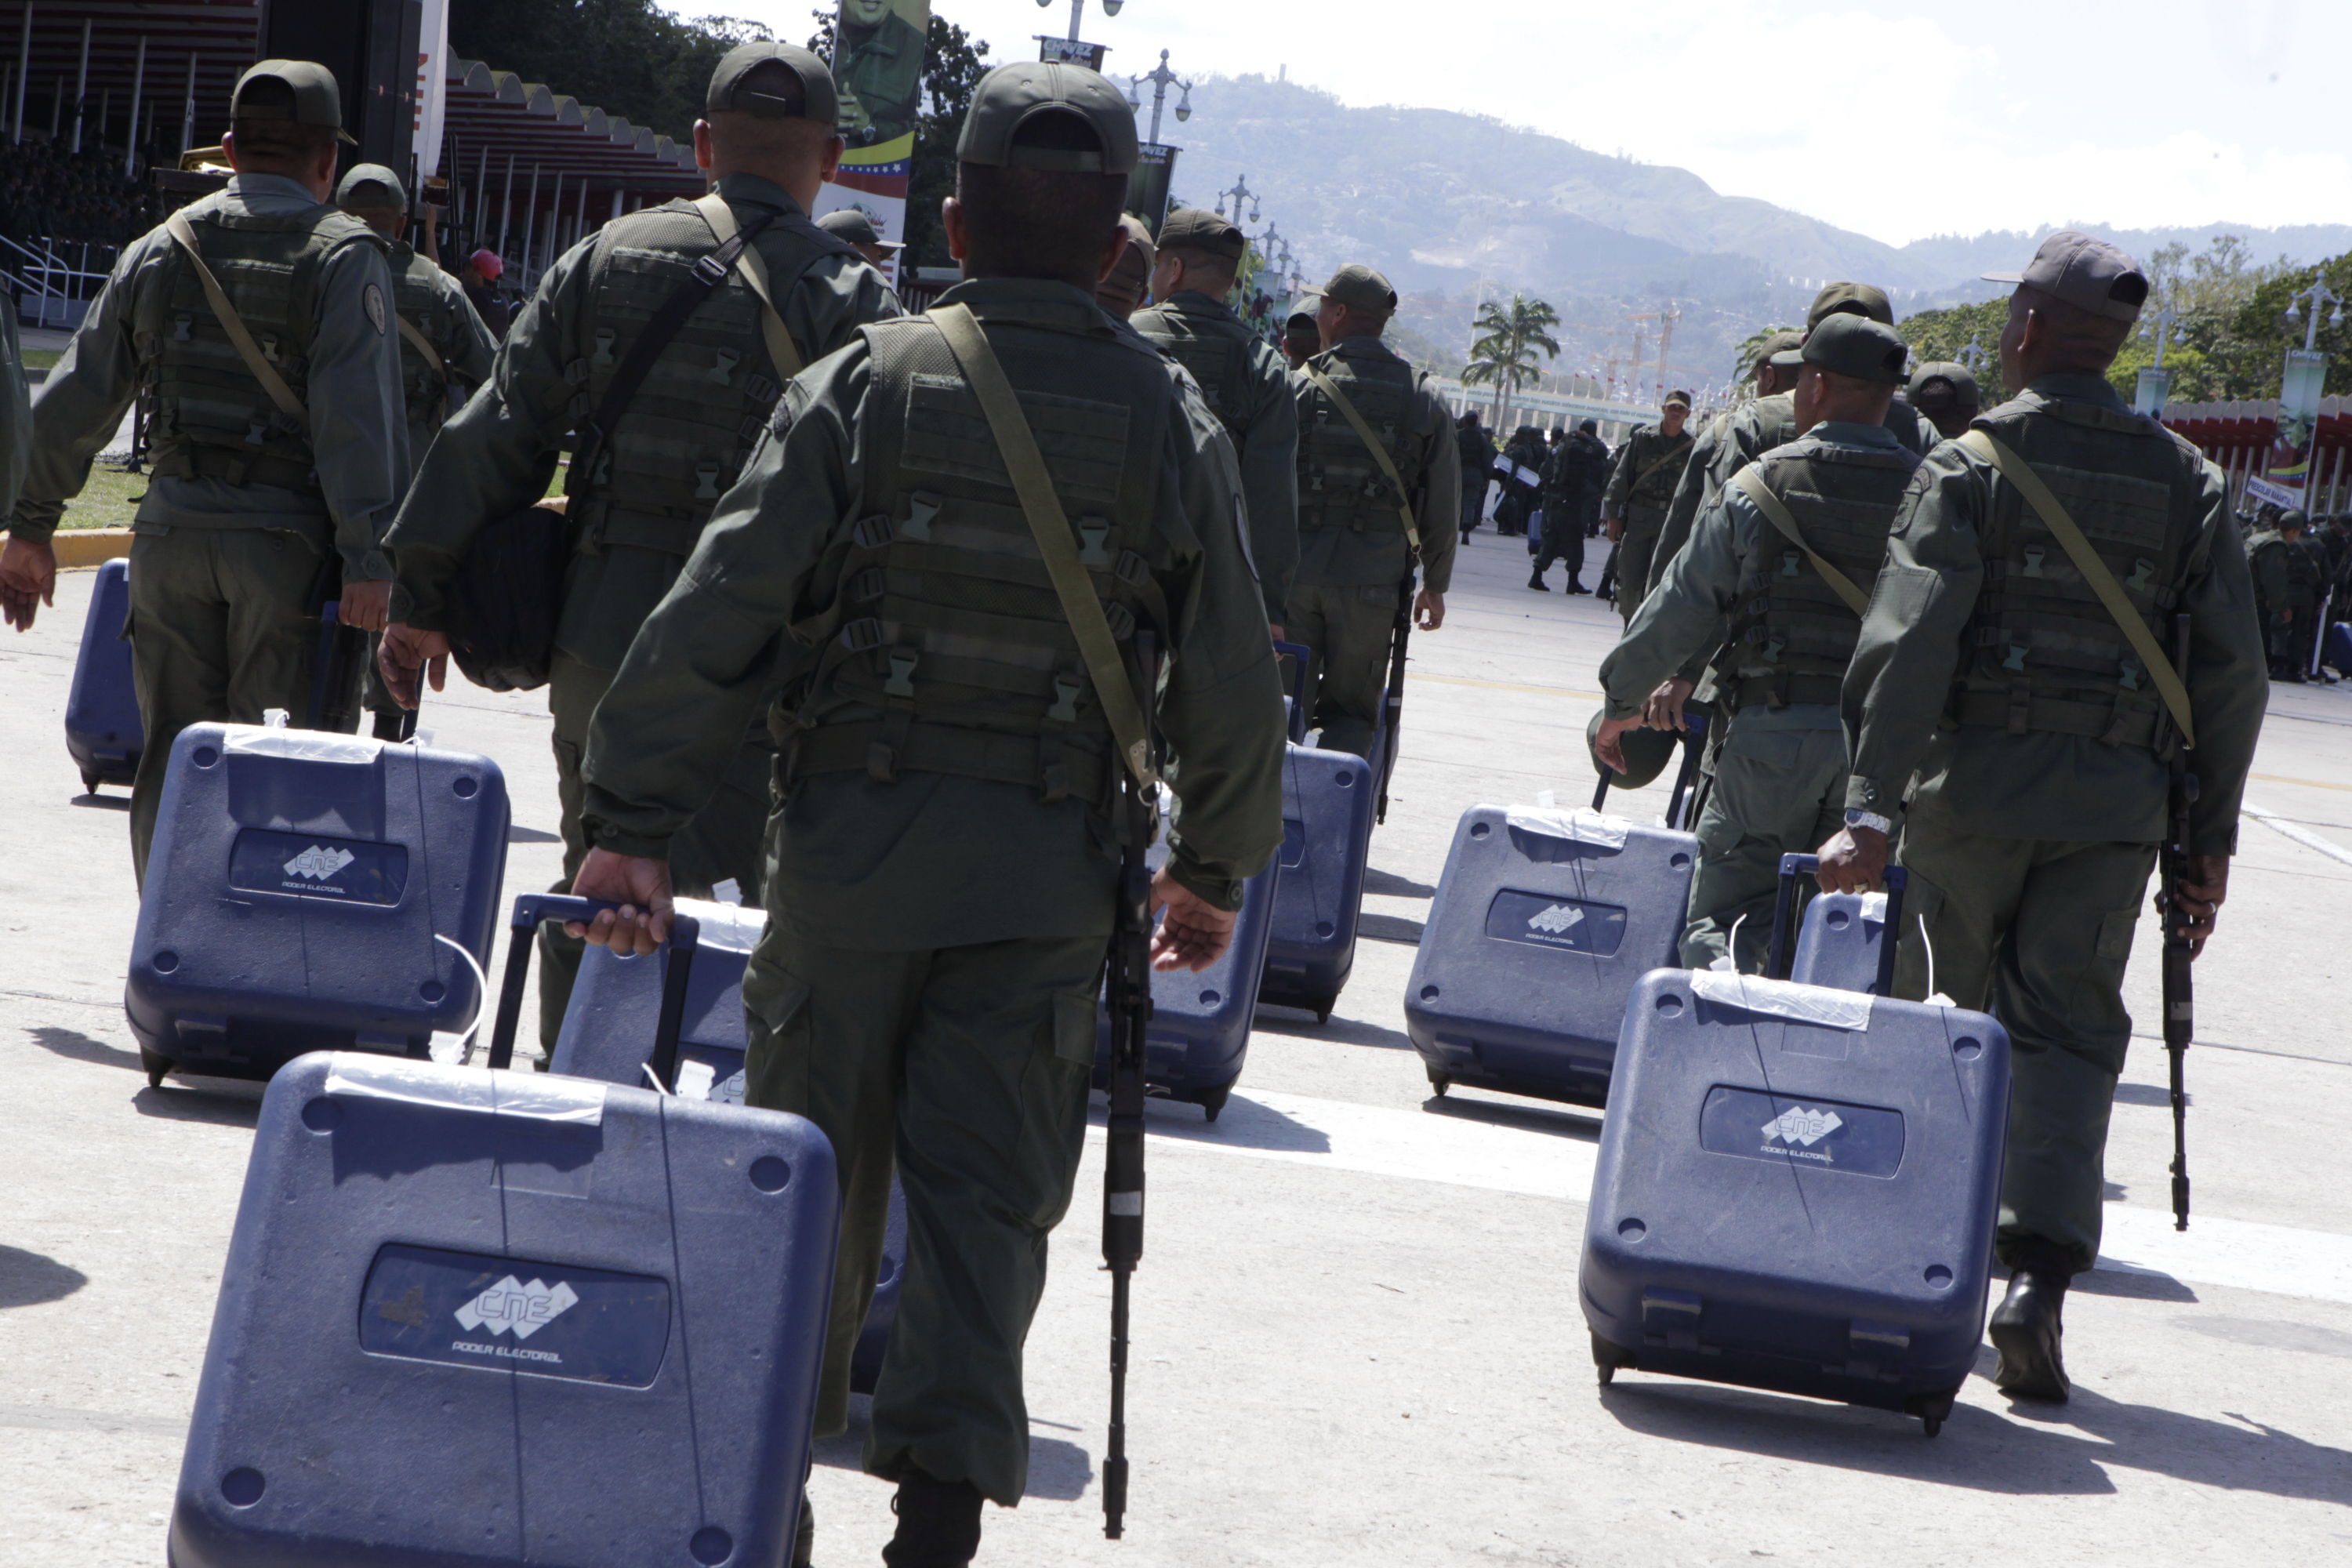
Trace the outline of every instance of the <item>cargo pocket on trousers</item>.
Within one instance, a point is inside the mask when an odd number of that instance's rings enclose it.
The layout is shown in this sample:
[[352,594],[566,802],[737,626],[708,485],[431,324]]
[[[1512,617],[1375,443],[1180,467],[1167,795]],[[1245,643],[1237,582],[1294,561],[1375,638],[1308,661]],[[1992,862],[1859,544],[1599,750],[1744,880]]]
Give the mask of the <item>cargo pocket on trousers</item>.
[[2136,904],[2109,913],[2101,921],[2095,946],[2095,955],[2101,961],[2121,967],[2130,956],[2139,910]]
[[811,986],[783,972],[761,963],[755,954],[746,971],[743,990],[747,1032],[745,1068],[745,1102],[754,1108],[806,1114],[809,1102],[811,1030],[809,1020]]
[[1099,1007],[1097,996],[1091,993],[1057,993],[1054,998],[1052,1052],[1058,1059],[1091,1070],[1097,1058]]

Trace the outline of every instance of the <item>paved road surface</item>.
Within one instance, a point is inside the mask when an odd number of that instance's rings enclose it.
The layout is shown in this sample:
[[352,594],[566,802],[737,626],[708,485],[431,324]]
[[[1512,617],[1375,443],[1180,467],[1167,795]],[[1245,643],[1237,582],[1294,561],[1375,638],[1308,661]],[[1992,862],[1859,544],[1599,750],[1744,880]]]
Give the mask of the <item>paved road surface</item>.
[[[1454,822],[1468,805],[1590,790],[1580,736],[1616,617],[1595,601],[1528,592],[1520,544],[1483,531],[1466,547],[1444,632],[1415,638],[1404,752],[1367,904],[1369,940],[1333,1020],[1264,1009],[1240,1091],[1214,1127],[1190,1107],[1153,1110],[1150,1250],[1138,1283],[1129,1535],[1115,1548],[1098,1537],[1108,1284],[1096,1269],[1097,1137],[1031,1345],[1035,1493],[1017,1512],[989,1511],[983,1563],[1351,1565],[1963,1563],[2023,1551],[2036,1564],[2352,1562],[2352,1209],[2342,1128],[2352,1116],[2352,693],[2276,687],[2222,934],[2199,971],[2201,1048],[2192,1058],[2198,1224],[2182,1237],[2164,1212],[2169,1132],[2156,1043],[2137,1047],[2116,1117],[2106,1261],[2079,1283],[2068,1314],[2076,1398],[2065,1408],[2013,1406],[1978,1376],[1939,1439],[1894,1415],[1631,1373],[1596,1391],[1574,1287],[1598,1121],[1580,1111],[1463,1090],[1436,1102],[1402,1030],[1401,995]],[[134,909],[120,792],[80,799],[59,723],[90,574],[78,573],[32,636],[0,635],[0,1564],[156,1565],[254,1116],[248,1100],[144,1083],[118,1004]],[[542,704],[462,689],[430,708],[426,726],[504,766],[517,804],[509,895],[552,879],[556,825]],[[813,1487],[825,1568],[872,1562],[889,1528],[887,1487],[857,1472],[856,1435],[824,1446]],[[2145,920],[2130,989],[2137,1016],[2153,1020],[2158,970]],[[1663,788],[1620,799],[1654,816]]]

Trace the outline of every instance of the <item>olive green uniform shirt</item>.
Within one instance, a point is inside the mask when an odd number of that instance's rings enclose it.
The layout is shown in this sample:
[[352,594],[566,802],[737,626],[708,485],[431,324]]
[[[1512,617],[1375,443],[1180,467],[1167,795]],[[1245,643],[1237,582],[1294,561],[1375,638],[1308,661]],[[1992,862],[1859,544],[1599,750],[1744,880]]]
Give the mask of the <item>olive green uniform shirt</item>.
[[[391,615],[419,629],[446,631],[443,595],[480,529],[541,500],[562,444],[580,421],[567,367],[594,353],[594,236],[556,260],[499,346],[489,381],[439,433],[390,535],[399,566]],[[617,669],[636,629],[675,579],[683,558],[646,546],[611,544],[572,557],[556,642],[583,663],[603,669]],[[840,347],[858,324],[902,314],[881,275],[856,257],[828,255],[818,259],[777,307],[796,343],[813,361]],[[716,189],[745,227],[774,209],[798,214],[798,203],[762,176],[734,173],[720,179]],[[772,230],[755,241],[774,269],[801,241]],[[725,287],[747,289],[739,268]],[[680,474],[680,486],[691,487],[694,475]]]
[[[870,455],[861,441],[872,383],[868,348],[859,339],[794,380],[766,438],[706,530],[681,575],[648,619],[596,714],[587,759],[587,824],[593,842],[622,853],[659,858],[668,837],[697,810],[759,703],[777,688],[795,693],[823,651],[794,645],[786,628],[829,598],[826,563],[857,524]],[[836,947],[905,952],[1024,938],[1107,935],[1112,927],[1117,864],[1103,825],[1075,797],[1048,803],[1031,786],[910,771],[885,786],[856,772],[803,776],[772,824],[768,909],[803,937]],[[1222,426],[1187,384],[1181,416],[1169,420],[1156,521],[1166,552],[1153,572],[1168,602],[1168,674],[1157,705],[1177,800],[1169,867],[1178,880],[1223,909],[1238,908],[1241,885],[1281,843],[1281,696],[1260,599],[1238,529],[1232,462]],[[969,305],[989,335],[1036,331],[1064,339],[1073,385],[1084,386],[1090,354],[1136,352],[1088,297],[1059,282],[1002,279],[964,282],[940,300]],[[790,723],[780,699],[771,724]]]
[[1656,525],[1671,503],[1696,437],[1688,427],[1671,438],[1654,426],[1645,425],[1635,427],[1618,455],[1603,497],[1602,517],[1623,520],[1630,533]]
[[[1888,552],[1843,689],[1842,707],[1853,763],[1846,805],[1894,817],[1908,795],[1937,797],[1940,815],[1961,831],[2006,838],[2154,844],[2165,838],[2168,766],[2146,746],[2110,745],[2095,737],[1975,725],[1939,728],[1980,594],[1989,591],[1979,534],[1990,517],[1997,471],[1968,448],[1947,440],[1924,460],[1890,534]],[[2177,610],[2192,616],[2192,640],[2182,679],[2189,688],[2198,741],[2189,759],[2201,788],[2191,816],[2191,854],[2231,853],[2240,804],[2267,700],[2266,666],[2242,541],[2230,515],[2223,477],[2205,464],[2194,533],[2183,550]],[[2040,409],[2073,402],[2126,416],[2129,410],[2102,376],[2055,374],[2033,382],[2018,399],[2096,461],[2100,433],[2078,431]]]
[[[411,287],[427,289],[440,296],[455,324],[455,343],[435,345],[443,353],[445,374],[458,384],[461,398],[489,380],[499,344],[457,279],[402,240],[393,242],[391,267]],[[417,418],[414,410],[407,423],[412,469],[421,466],[445,419],[436,416]],[[400,345],[404,367],[419,359],[416,349],[402,336]]]
[[[1448,589],[1459,536],[1462,489],[1459,449],[1452,416],[1437,394],[1422,384],[1405,434],[1407,456],[1398,468],[1409,489],[1419,536],[1422,587],[1441,595]],[[1297,583],[1351,587],[1395,584],[1402,579],[1412,555],[1400,527],[1363,530],[1335,526],[1302,530]],[[1418,379],[1419,373],[1379,338],[1358,334],[1344,339],[1310,361],[1345,392],[1353,377]],[[1294,372],[1291,384],[1302,433],[1322,398],[1307,376]]]
[[[347,580],[380,580],[393,574],[379,545],[411,471],[404,405],[390,306],[393,280],[381,248],[353,242],[333,252],[320,272],[318,319],[304,381],[310,445],[324,500],[265,484],[233,485],[221,479],[154,475],[134,517],[141,528],[270,528],[333,534]],[[33,405],[34,443],[11,528],[18,537],[46,542],[137,394],[143,371],[134,323],[163,306],[150,296],[168,287],[173,240],[159,226],[129,246]],[[192,216],[216,210],[262,216],[296,216],[321,205],[305,186],[283,176],[245,173],[188,207]],[[368,289],[376,290],[377,308],[367,309]]]
[[31,424],[28,392],[25,377],[14,300],[0,288],[0,521],[13,514],[31,443]]
[[1234,385],[1218,388],[1223,406],[1213,405],[1233,441],[1241,468],[1243,495],[1250,521],[1250,545],[1270,620],[1279,623],[1299,559],[1297,483],[1297,423],[1288,369],[1278,352],[1251,330],[1220,301],[1196,290],[1181,290],[1170,299],[1134,314],[1128,324],[1165,349],[1181,339],[1208,339],[1243,345],[1247,374]]
[[2288,610],[2306,612],[2317,607],[2324,574],[2324,560],[2306,548],[2308,540],[2291,540],[2274,531],[2257,534],[2246,542],[2258,603],[2265,613],[2276,615]]

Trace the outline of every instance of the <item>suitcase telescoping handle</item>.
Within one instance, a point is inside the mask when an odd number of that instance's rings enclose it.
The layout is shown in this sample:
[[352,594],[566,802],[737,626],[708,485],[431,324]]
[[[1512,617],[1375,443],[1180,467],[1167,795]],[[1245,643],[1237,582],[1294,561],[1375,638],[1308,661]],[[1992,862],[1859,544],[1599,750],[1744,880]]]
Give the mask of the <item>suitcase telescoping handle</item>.
[[[1666,815],[1667,826],[1680,831],[1691,831],[1692,824],[1686,820],[1686,807],[1695,802],[1695,788],[1706,733],[1706,716],[1702,713],[1685,713],[1686,729],[1679,732],[1683,753]],[[1595,812],[1605,810],[1605,802],[1614,775],[1605,763],[1601,766],[1591,806]]]
[[[613,901],[534,892],[516,898],[509,923],[509,948],[493,1032],[488,1066],[497,1070],[510,1067],[524,988],[538,927],[547,921],[591,921],[598,911],[621,908]],[[664,1089],[675,1093],[678,1049],[692,962],[698,942],[698,921],[691,916],[674,911],[667,942],[668,955],[654,1050],[648,1065]]]
[[[1797,931],[1796,910],[1801,885],[1799,879],[1818,873],[1819,858],[1813,855],[1784,854],[1781,858],[1774,906],[1773,928],[1766,973],[1769,978],[1788,978],[1792,964]],[[1907,873],[1901,867],[1889,865],[1883,871],[1887,901],[1876,974],[1870,990],[1874,995],[1891,996]]]

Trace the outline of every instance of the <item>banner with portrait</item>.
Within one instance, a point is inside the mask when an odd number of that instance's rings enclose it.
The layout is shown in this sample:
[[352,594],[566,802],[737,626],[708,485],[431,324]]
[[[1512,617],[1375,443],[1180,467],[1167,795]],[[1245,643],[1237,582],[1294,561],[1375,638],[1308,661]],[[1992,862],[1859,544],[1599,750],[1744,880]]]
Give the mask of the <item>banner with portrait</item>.
[[2249,478],[2246,489],[2255,499],[2288,510],[2303,509],[2311,468],[2312,447],[2319,413],[2326,366],[2326,355],[2315,352],[2291,350],[2287,353],[2274,437],[2262,473]]
[[[839,130],[847,144],[837,176],[821,191],[814,216],[853,206],[864,212],[887,243],[904,242],[907,202],[917,126],[924,107],[923,82],[930,0],[841,0],[835,25],[833,68],[840,104]],[[884,271],[896,284],[898,252]]]

